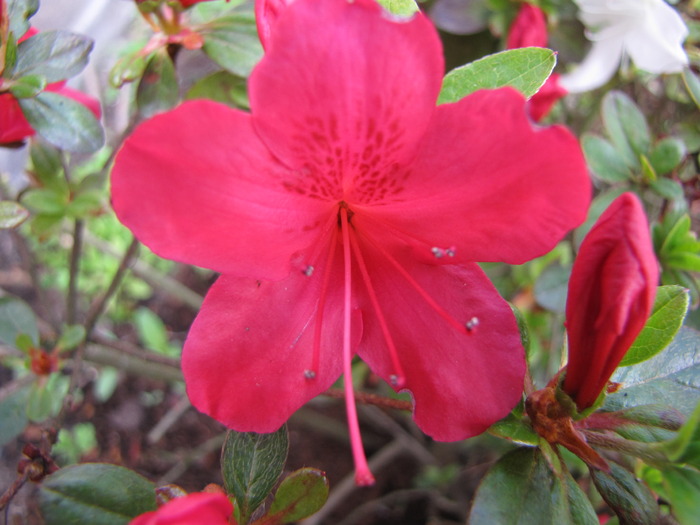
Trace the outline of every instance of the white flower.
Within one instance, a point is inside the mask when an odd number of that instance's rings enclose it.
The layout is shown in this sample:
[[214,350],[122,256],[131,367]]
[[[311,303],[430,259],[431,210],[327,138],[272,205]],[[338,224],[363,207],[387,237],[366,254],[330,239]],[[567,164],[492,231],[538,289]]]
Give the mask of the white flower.
[[569,74],[562,76],[560,84],[570,92],[580,92],[594,89],[604,84],[613,76],[623,57],[629,56],[638,68],[653,73],[673,73],[681,71],[689,61],[681,44],[688,34],[688,30],[678,13],[662,0],[574,0],[580,9],[579,17],[588,30],[586,35],[592,42],[592,46],[584,61]]

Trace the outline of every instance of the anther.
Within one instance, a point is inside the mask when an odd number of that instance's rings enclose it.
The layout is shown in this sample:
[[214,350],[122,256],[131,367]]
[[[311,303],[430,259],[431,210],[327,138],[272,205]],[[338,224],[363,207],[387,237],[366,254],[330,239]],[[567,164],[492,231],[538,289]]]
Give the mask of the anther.
[[395,374],[391,374],[389,377],[389,381],[392,386],[395,387],[400,387],[404,385],[404,381],[403,377],[400,376]]
[[305,276],[309,277],[313,274],[314,270],[314,267],[311,265],[307,265],[302,272]]
[[480,322],[478,318],[477,317],[473,317],[465,324],[467,331],[471,332],[473,331],[479,326]]
[[436,247],[431,248],[431,251],[436,258],[441,258],[445,256],[454,257],[456,253],[456,247],[452,246],[445,249],[440,248]]
[[316,373],[315,371],[310,369],[306,369],[304,372],[304,375],[305,379],[310,380],[312,380],[316,378]]
[[441,249],[437,247],[433,247],[431,250],[431,251],[434,255],[436,258],[440,258],[444,255],[444,251]]

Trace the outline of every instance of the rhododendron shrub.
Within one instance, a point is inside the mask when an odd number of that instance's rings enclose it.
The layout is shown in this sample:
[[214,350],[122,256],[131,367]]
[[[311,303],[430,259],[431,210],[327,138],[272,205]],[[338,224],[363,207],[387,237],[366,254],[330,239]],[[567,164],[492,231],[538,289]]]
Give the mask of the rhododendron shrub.
[[[700,317],[700,242],[697,238],[697,136],[700,93],[696,2],[577,0],[573,2],[441,0],[419,5],[412,0],[158,0],[67,2],[0,0],[0,480],[0,511],[9,523],[121,523],[134,525],[336,523],[597,524],[614,513],[620,523],[697,523],[700,480]],[[104,108],[65,87],[66,83],[99,95]]]
[[[522,96],[511,90],[481,91],[457,103],[434,107],[443,73],[440,47],[435,30],[422,15],[398,22],[390,19],[371,1],[298,0],[283,10],[272,27],[266,55],[250,77],[251,115],[206,102],[190,102],[139,127],[119,151],[112,174],[112,203],[121,221],[159,255],[215,269],[223,274],[211,290],[184,346],[183,367],[190,398],[196,407],[238,431],[274,432],[300,405],[329,388],[343,371],[348,389],[351,356],[356,353],[396,390],[410,390],[415,402],[415,421],[427,434],[439,440],[457,440],[476,435],[507,414],[520,399],[525,358],[513,314],[474,261],[523,262],[548,251],[568,230],[582,222],[589,199],[589,183],[578,144],[564,128],[534,129],[527,120]],[[370,479],[358,446],[352,391],[346,397],[360,483]]]

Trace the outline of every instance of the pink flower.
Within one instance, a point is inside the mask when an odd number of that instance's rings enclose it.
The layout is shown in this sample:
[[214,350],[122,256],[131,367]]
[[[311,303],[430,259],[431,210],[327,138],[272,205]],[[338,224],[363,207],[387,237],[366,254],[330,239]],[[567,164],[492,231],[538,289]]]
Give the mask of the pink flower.
[[561,126],[534,130],[525,114],[523,97],[514,90],[480,91],[454,104],[435,106],[444,71],[439,35],[422,13],[407,21],[396,21],[371,0],[296,0],[276,20],[265,56],[250,77],[251,114],[206,101],[188,102],[141,125],[118,152],[112,175],[113,206],[121,221],[159,255],[221,271],[191,329],[183,353],[183,369],[190,398],[196,407],[237,431],[274,432],[305,402],[328,389],[344,371],[346,375],[346,399],[359,483],[371,482],[360,444],[350,374],[351,357],[355,352],[395,389],[413,393],[416,424],[436,440],[460,440],[483,431],[510,411],[521,397],[525,360],[517,327],[510,309],[474,261],[522,262],[549,251],[569,229],[583,221],[591,194],[585,163],[576,139]]
[[569,286],[566,312],[569,360],[562,389],[574,399],[580,411],[593,405],[627,351],[643,327],[652,310],[659,274],[658,266],[651,241],[646,216],[638,199],[633,193],[624,193],[614,201],[602,215],[582,243],[574,264]]
[[145,513],[132,520],[129,525],[193,525],[197,524],[216,525],[229,525],[229,519],[233,511],[233,505],[225,495],[220,493],[193,493],[186,496],[171,500],[157,510]]
[[[524,47],[547,47],[548,39],[547,27],[544,12],[538,7],[524,2],[510,28],[507,39],[507,49],[514,49]],[[529,111],[531,116],[536,122],[545,117],[557,101],[568,93],[559,83],[560,75],[552,74],[536,94],[529,101]]]

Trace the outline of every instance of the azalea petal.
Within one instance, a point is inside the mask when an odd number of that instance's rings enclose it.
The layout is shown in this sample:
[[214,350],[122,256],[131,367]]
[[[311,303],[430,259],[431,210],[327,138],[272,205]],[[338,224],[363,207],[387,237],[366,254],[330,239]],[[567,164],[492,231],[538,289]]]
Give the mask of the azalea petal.
[[[342,372],[341,354],[343,329],[342,286],[342,264],[336,264],[332,269],[321,335],[320,355],[314,379],[307,379],[304,372],[313,368],[313,347],[316,313],[323,286],[322,272],[316,270],[311,277],[295,271],[282,281],[266,282],[221,276],[207,294],[201,310],[191,328],[183,350],[182,366],[189,397],[195,407],[233,429],[240,431],[274,432],[302,405],[331,386]],[[354,341],[359,340],[361,329],[357,315]]]
[[570,72],[561,76],[560,85],[571,93],[583,92],[598,88],[612,78],[620,64],[624,46],[625,34],[620,34],[607,38],[593,41],[591,48],[582,63]]
[[270,149],[285,163],[299,172],[297,190],[322,198],[339,199],[356,176],[370,169],[385,174],[396,164],[404,163],[412,157],[434,109],[443,73],[443,58],[437,33],[425,16],[419,13],[410,20],[398,21],[387,14],[372,0],[297,0],[287,7],[277,19],[268,46],[269,51],[250,77],[250,100],[256,128]]
[[577,140],[563,127],[534,128],[525,114],[525,100],[518,92],[508,89],[477,92],[456,103],[439,106],[428,133],[422,142],[418,159],[395,200],[364,209],[357,216],[357,221],[372,220],[382,223],[393,232],[408,232],[419,253],[432,257],[431,248],[453,247],[456,257],[443,259],[449,262],[478,261],[501,261],[517,264],[546,253],[571,229],[580,224],[585,218],[591,191],[586,165]]
[[258,33],[263,48],[267,49],[271,37],[272,29],[282,11],[286,9],[287,5],[294,0],[256,0],[255,5],[255,16]]
[[[468,334],[453,327],[433,308],[381,254],[365,245],[363,252],[379,302],[383,306],[388,325],[398,352],[406,387],[412,394],[415,402],[415,422],[425,433],[440,441],[462,440],[482,432],[492,424],[508,414],[521,398],[525,368],[524,353],[515,319],[510,308],[476,264],[439,266],[422,264],[413,258],[409,249],[394,254],[397,261],[451,316],[463,322],[472,321],[473,330]],[[397,371],[389,355],[379,325],[366,316],[363,325],[363,340],[357,352],[373,371],[390,383]],[[372,305],[362,305],[362,312],[372,312]]]
[[6,144],[18,142],[36,133],[26,120],[16,99],[9,93],[4,93],[0,95],[0,144]]
[[626,36],[625,49],[632,59],[637,67],[652,73],[673,73],[680,72],[688,64],[688,58],[683,48],[682,44],[688,34],[688,30],[678,13],[663,1],[649,4],[649,10],[643,22]]
[[159,115],[139,126],[127,140],[116,158],[111,178],[113,206],[120,220],[143,242],[160,256],[242,276],[278,279],[290,273],[290,255],[312,243],[317,235],[316,227],[322,216],[330,211],[329,204],[296,195],[284,187],[285,172],[255,135],[248,114],[209,101],[191,101],[170,112]]

